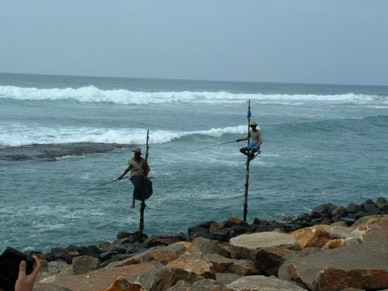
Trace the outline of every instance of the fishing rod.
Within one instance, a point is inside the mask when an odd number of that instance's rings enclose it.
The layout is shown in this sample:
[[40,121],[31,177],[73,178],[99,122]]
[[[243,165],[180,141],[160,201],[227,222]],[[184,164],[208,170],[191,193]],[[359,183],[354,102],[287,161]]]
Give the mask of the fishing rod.
[[[98,188],[114,182],[119,181],[119,179],[116,178],[116,179],[106,182],[94,187],[87,190],[83,192],[82,192],[75,196],[75,198],[82,195],[87,193],[88,192]],[[149,177],[147,178],[149,179],[155,179],[155,177],[151,176]],[[128,178],[128,176],[126,176],[121,179],[120,180],[122,180]]]
[[237,142],[236,140],[234,141],[227,142],[215,144],[204,147],[194,151],[192,152],[195,152],[208,148],[216,146],[228,144],[232,143]]
[[[85,191],[80,193],[81,194],[76,195],[75,198],[84,194],[88,193],[88,192],[98,188],[114,182],[118,181],[118,179],[114,179],[114,180],[109,181],[101,184],[92,188],[89,189]],[[122,177],[125,178],[127,177]]]

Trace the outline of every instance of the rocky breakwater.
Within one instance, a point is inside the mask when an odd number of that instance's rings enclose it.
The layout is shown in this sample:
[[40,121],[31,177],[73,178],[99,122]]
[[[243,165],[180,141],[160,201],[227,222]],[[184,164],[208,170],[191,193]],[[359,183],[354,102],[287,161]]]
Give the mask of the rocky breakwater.
[[[312,210],[308,215],[304,214],[294,219],[288,218],[281,222],[255,220],[252,225],[233,217],[222,223],[206,222],[189,228],[189,236],[182,234],[146,237],[142,243],[135,242],[135,234],[120,233],[116,242],[103,244],[98,247],[78,248],[66,251],[62,250],[62,259],[54,258],[54,254],[42,255],[42,262],[48,261],[43,268],[34,290],[221,290],[388,290],[388,202],[381,198],[373,202],[369,200],[357,207],[351,204],[347,207],[335,207],[331,204],[322,205]],[[379,209],[378,213],[367,215],[372,203]],[[301,217],[308,218],[302,222]]]

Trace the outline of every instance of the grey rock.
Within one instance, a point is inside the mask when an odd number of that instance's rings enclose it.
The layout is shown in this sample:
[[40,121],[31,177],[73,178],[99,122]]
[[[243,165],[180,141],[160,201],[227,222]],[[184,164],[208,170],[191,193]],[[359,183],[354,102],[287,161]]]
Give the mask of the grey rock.
[[230,246],[232,258],[237,259],[247,259],[255,261],[255,257],[257,252],[259,248],[277,247],[285,249],[298,250],[300,249],[300,247],[296,240],[290,235],[282,233],[274,232],[263,232],[261,233],[247,234],[236,237],[230,240]]
[[230,250],[228,245],[225,243],[214,240],[213,240],[200,237],[195,239],[192,242],[192,247],[194,247],[201,251],[204,254],[218,254],[227,258],[231,258]]
[[97,269],[101,267],[99,260],[96,258],[88,256],[80,256],[75,258],[74,258],[72,262],[72,266],[74,274],[85,274]]
[[273,291],[280,291],[278,290],[287,291],[301,291],[306,290],[290,282],[282,280],[272,276],[270,277],[263,276],[257,275],[259,276],[249,276],[241,278],[227,285],[227,287],[232,288],[235,290],[242,290]]
[[305,288],[313,290],[340,290],[347,287],[351,287],[367,289],[377,289],[388,288],[388,241],[378,243],[372,242],[352,245],[342,248],[330,250],[324,250],[302,257],[296,258],[291,262],[286,264],[289,279],[296,282]]

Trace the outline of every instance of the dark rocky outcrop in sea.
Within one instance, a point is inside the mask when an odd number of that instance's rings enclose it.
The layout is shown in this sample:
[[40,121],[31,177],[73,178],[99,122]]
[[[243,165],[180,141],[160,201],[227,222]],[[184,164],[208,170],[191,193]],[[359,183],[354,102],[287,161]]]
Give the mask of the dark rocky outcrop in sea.
[[188,228],[188,235],[182,233],[168,234],[139,238],[137,233],[120,232],[115,241],[103,243],[98,246],[71,246],[64,248],[54,248],[47,255],[37,252],[43,263],[40,278],[34,290],[228,290],[346,290],[346,288],[357,288],[351,290],[382,290],[388,287],[388,201],[379,197],[376,201],[368,200],[358,205],[352,203],[345,207],[328,203],[316,207],[309,213],[302,214],[295,218],[288,217],[281,221],[271,221],[255,219],[251,225],[233,216],[224,222],[207,221]]
[[86,142],[82,143],[49,144],[38,144],[22,146],[18,146],[0,147],[0,160],[12,162],[25,161],[56,161],[57,158],[67,156],[78,156],[95,153],[103,153],[112,151],[118,149],[133,147],[135,145],[126,144],[104,143],[97,143]]

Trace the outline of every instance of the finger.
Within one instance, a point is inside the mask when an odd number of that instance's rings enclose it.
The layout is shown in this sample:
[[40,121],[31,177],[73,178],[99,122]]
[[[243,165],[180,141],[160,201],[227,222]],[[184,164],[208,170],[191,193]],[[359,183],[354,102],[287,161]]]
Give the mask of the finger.
[[33,255],[33,258],[35,262],[35,265],[33,271],[32,270],[31,275],[36,276],[40,269],[41,265],[40,260],[36,257],[38,256]]
[[21,261],[19,265],[19,271],[18,278],[25,278],[26,276],[26,261]]

